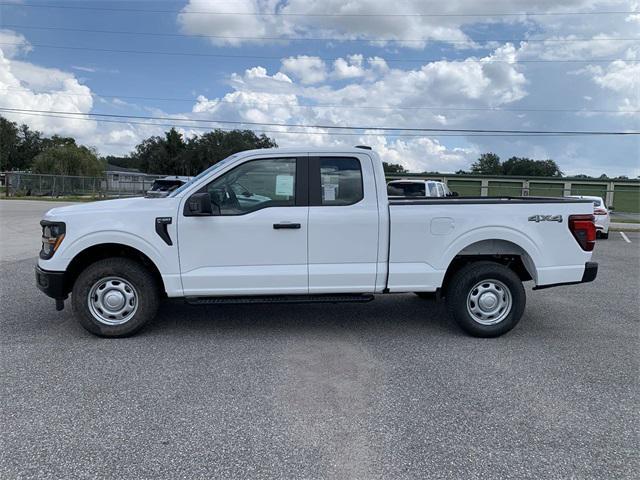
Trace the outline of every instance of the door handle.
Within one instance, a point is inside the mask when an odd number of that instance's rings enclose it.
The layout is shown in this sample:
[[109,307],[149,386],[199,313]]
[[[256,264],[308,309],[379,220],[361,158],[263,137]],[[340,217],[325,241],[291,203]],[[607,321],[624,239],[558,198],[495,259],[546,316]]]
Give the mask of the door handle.
[[298,223],[275,223],[277,224],[273,224],[273,228],[276,229],[300,229],[302,224]]

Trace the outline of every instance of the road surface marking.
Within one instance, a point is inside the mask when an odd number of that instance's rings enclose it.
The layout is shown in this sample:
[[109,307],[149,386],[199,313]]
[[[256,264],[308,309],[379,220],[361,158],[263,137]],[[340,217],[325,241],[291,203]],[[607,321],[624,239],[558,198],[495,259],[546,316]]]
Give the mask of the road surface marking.
[[624,232],[620,232],[620,234],[627,243],[631,243],[631,242]]

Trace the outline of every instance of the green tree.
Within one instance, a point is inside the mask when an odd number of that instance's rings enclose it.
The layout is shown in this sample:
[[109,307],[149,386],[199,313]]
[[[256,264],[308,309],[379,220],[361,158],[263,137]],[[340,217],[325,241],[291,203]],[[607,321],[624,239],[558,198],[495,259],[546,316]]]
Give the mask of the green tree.
[[15,156],[19,146],[18,126],[13,122],[11,122],[0,116],[0,171],[12,170],[15,169]]
[[535,176],[558,177],[562,176],[562,172],[554,160],[535,160],[523,157],[511,157],[502,164],[502,170],[504,175],[524,176]]
[[16,153],[15,162],[17,169],[29,169],[31,166],[35,157],[45,148],[45,141],[39,131],[31,130],[28,126],[23,124],[18,128],[19,142],[19,146]]
[[233,154],[246,150],[268,148],[274,148],[278,146],[275,141],[263,134],[258,136],[252,130],[242,130],[224,131],[217,129],[216,130],[194,137],[188,141],[187,147],[182,157],[182,162],[183,170],[185,175],[193,175],[224,159]]
[[383,168],[385,173],[392,174],[400,174],[409,172],[405,169],[405,167],[400,164],[395,164],[391,163],[383,162]]
[[98,159],[95,150],[82,146],[78,146],[74,143],[70,144],[63,144],[51,147],[45,150],[36,156],[33,162],[32,170],[36,173],[64,175],[93,176],[102,176],[104,172],[104,163]]
[[29,169],[34,158],[43,150],[44,146],[43,140],[40,132],[31,130],[24,124],[19,126],[15,123],[0,116],[0,170],[24,170]]
[[228,131],[216,130],[189,139],[185,142],[181,134],[172,128],[164,137],[151,137],[138,144],[131,156],[132,161],[144,172],[172,175],[194,175],[223,159],[235,153],[245,150],[252,149],[277,147],[277,143],[263,134],[259,136],[249,130],[238,130]]
[[134,159],[128,156],[117,156],[109,155],[101,158],[106,164],[111,165],[127,168],[134,169],[140,169],[138,162]]
[[500,158],[497,154],[493,153],[485,153],[480,156],[478,160],[471,165],[471,173],[477,174],[488,175],[502,175],[502,167],[501,163]]

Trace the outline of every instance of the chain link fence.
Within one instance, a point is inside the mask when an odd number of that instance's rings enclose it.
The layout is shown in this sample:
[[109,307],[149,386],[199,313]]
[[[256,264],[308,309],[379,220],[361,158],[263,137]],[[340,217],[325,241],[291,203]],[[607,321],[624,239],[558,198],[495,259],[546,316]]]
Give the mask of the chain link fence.
[[[640,184],[636,181],[619,182],[615,180],[565,178],[561,179],[506,179],[453,176],[437,178],[425,176],[425,178],[446,182],[450,190],[458,192],[462,196],[534,196],[561,197],[569,195],[589,195],[602,197],[608,207],[613,207],[616,211],[640,213]],[[65,176],[14,172],[0,173],[0,191],[7,196],[59,197],[66,196],[103,198],[144,195],[151,187],[155,179],[163,177],[133,172],[108,172],[102,177]],[[400,175],[390,175],[387,180],[405,178]],[[410,175],[415,179],[421,177],[417,175]]]
[[51,197],[72,196],[105,197],[137,196],[142,195],[150,189],[155,179],[162,177],[158,176],[137,174],[108,174],[104,177],[66,176],[60,175],[36,174],[17,172],[11,172],[0,175],[0,185],[6,196],[20,196]]

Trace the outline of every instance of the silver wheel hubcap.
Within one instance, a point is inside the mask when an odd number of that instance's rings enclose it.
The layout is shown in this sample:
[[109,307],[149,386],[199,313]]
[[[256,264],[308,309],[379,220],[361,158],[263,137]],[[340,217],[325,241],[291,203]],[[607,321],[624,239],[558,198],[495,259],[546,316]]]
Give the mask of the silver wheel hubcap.
[[89,309],[93,317],[99,322],[108,325],[118,325],[123,324],[130,320],[136,313],[138,306],[138,297],[137,292],[131,283],[119,277],[108,277],[99,280],[91,287],[88,297],[88,303]]
[[488,279],[477,283],[470,291],[467,298],[467,309],[469,314],[473,320],[483,325],[494,325],[504,320],[508,315],[512,307],[512,297],[510,291],[502,282],[492,279]]

